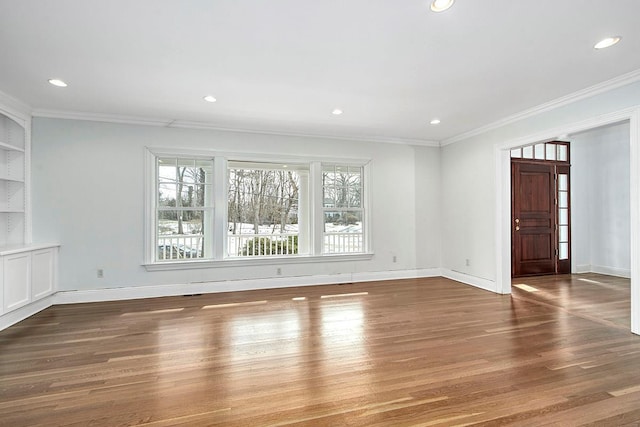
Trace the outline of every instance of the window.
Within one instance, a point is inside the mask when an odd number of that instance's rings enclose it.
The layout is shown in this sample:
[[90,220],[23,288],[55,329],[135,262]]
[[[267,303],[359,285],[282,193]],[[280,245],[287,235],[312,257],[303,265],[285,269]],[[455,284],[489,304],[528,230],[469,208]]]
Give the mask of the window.
[[339,165],[323,165],[323,217],[324,221],[323,244],[323,254],[364,252],[364,235],[363,230],[364,211],[362,205],[362,167]]
[[564,162],[568,162],[569,143],[561,141],[549,141],[549,142],[514,148],[510,150],[511,158],[519,159],[551,161]]
[[228,217],[227,257],[243,257],[289,255],[307,252],[307,248],[300,248],[300,222],[299,211],[301,195],[306,195],[306,189],[300,190],[300,173],[308,174],[308,165],[285,165],[249,162],[228,162]]
[[367,231],[366,162],[346,164],[287,158],[263,161],[230,155],[213,156],[198,152],[192,154],[167,152],[156,153],[149,150],[147,160],[150,192],[147,198],[147,236],[145,265],[152,268],[182,268],[189,265],[229,265],[250,260],[287,259],[320,259],[325,255],[353,255],[369,253],[369,237]]
[[212,197],[212,176],[213,164],[211,160],[158,157],[157,162],[156,234],[156,260],[192,259],[210,257],[209,249],[211,233],[204,233],[213,214]]

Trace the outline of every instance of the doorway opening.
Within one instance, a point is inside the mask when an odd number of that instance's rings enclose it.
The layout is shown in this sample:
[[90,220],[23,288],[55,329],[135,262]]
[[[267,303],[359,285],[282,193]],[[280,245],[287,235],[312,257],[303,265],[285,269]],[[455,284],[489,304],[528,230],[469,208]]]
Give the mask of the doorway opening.
[[570,159],[569,142],[559,141],[545,142],[511,149],[511,205],[512,277],[540,275],[567,274],[571,272],[571,257],[570,236],[571,232],[570,213]]
[[[553,139],[564,139],[566,135],[570,135],[617,123],[626,123],[629,130],[629,157],[627,161],[630,167],[629,178],[630,185],[629,200],[630,226],[628,235],[630,240],[630,263],[629,267],[631,304],[631,332],[640,335],[640,255],[640,188],[640,121],[640,108],[636,106],[597,116],[581,121],[565,124],[495,145],[497,207],[496,224],[496,269],[498,273],[495,286],[497,292],[510,295],[512,286],[511,267],[511,185],[510,149]],[[574,242],[574,257],[576,247]]]

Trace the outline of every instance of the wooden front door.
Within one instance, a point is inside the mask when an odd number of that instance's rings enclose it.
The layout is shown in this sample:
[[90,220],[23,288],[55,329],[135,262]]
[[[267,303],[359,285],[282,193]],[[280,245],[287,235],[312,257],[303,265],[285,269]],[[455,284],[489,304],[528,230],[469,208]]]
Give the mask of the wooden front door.
[[557,222],[555,168],[555,164],[542,162],[536,163],[531,163],[512,161],[512,273],[513,277],[531,275],[555,274],[557,266],[557,241],[556,226]]

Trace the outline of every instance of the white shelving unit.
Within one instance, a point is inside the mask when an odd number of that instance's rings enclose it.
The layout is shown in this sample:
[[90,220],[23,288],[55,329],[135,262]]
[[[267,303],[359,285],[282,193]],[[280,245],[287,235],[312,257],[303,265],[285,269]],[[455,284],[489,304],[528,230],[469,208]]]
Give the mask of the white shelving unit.
[[5,109],[4,105],[0,104],[0,330],[13,324],[51,305],[51,296],[57,291],[57,282],[58,244],[34,244],[31,240],[30,207],[30,134],[31,118],[29,114],[19,110]]
[[7,115],[0,113],[0,247],[24,244],[26,240],[26,233],[25,174],[27,138],[27,133],[23,125]]

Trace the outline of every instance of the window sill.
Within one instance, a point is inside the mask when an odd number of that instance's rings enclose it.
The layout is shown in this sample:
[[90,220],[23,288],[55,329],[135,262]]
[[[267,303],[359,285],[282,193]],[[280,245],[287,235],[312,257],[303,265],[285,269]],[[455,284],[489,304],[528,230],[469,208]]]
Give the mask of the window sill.
[[158,271],[181,270],[228,267],[242,267],[251,266],[274,265],[314,263],[333,262],[358,261],[372,260],[374,253],[360,253],[358,254],[339,254],[333,255],[311,256],[300,255],[298,256],[276,257],[244,258],[240,259],[236,258],[230,258],[219,260],[209,260],[172,261],[150,263],[142,264],[147,271]]

